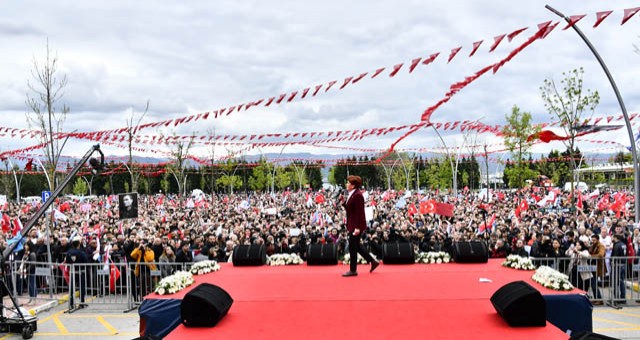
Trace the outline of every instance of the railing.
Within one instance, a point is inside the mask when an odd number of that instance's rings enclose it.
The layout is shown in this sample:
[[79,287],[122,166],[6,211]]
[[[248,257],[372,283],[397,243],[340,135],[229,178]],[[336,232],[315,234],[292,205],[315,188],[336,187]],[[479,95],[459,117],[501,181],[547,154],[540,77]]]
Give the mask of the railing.
[[[111,263],[107,265],[100,263],[67,265],[58,263],[34,262],[35,270],[25,272],[25,266],[20,266],[21,262],[10,262],[8,285],[14,296],[28,296],[28,284],[34,281],[38,299],[48,299],[57,300],[64,296],[69,296],[68,305],[70,310],[82,303],[90,305],[115,306],[132,310],[142,303],[143,297],[152,292],[159,280],[179,270],[189,270],[193,263]],[[595,304],[605,304],[616,307],[626,304],[640,304],[640,257],[574,258],[562,257],[558,258],[531,258],[536,266],[547,265],[567,275],[574,286],[586,292],[590,300]]]
[[640,304],[640,257],[635,257],[617,257],[595,258],[591,257],[585,258],[532,258],[533,263],[537,266],[544,265],[551,267],[567,275],[574,286],[586,292],[590,300],[595,304],[605,304],[616,307],[627,304]]

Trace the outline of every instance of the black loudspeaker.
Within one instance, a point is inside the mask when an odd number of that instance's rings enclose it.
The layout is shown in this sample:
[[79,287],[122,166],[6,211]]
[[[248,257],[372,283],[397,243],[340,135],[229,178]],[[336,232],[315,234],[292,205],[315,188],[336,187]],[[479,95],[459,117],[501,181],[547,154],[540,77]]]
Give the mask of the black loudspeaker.
[[334,243],[329,243],[327,244],[310,244],[307,249],[307,265],[337,265],[338,261],[337,250],[337,245]]
[[472,241],[468,242],[453,242],[453,252],[452,257],[454,262],[461,263],[484,263],[488,262],[489,254],[487,246],[484,242],[476,241]]
[[412,243],[408,242],[399,242],[394,242],[383,243],[383,264],[410,264],[415,263],[415,259],[414,254],[413,247]]
[[492,304],[500,316],[512,327],[542,327],[546,326],[546,304],[540,292],[524,281],[517,281],[506,284],[495,292],[490,299]]
[[253,245],[239,245],[234,248],[232,257],[232,261],[234,266],[260,266],[265,264],[267,260],[266,249],[264,244],[257,245],[251,244]]
[[620,340],[617,338],[615,338],[607,336],[600,334],[584,331],[582,332],[578,332],[571,334],[571,336],[569,340]]
[[162,338],[161,337],[149,334],[144,336],[132,339],[133,340],[162,340]]
[[186,294],[182,301],[180,306],[182,323],[188,327],[211,327],[216,325],[227,313],[234,301],[227,292],[221,288],[212,284],[202,283]]

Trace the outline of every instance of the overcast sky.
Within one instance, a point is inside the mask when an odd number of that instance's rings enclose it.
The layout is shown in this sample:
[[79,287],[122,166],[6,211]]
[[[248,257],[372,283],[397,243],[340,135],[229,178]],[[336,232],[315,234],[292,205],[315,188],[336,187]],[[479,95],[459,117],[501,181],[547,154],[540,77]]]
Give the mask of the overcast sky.
[[[151,123],[220,109],[298,91],[334,80],[338,82],[326,93],[323,88],[317,95],[277,105],[252,107],[220,118],[194,121],[162,129],[144,129],[140,135],[205,135],[214,130],[216,135],[240,135],[328,131],[381,128],[419,123],[423,110],[441,100],[452,84],[501,59],[535,32],[538,23],[560,19],[544,8],[546,2],[568,15],[587,14],[578,24],[600,52],[621,91],[629,113],[640,112],[640,55],[634,52],[634,44],[640,45],[640,14],[635,15],[622,27],[623,9],[640,6],[639,1],[509,1],[505,0],[473,1],[452,0],[440,1],[191,1],[172,4],[167,1],[3,1],[0,22],[0,127],[27,128],[25,100],[34,60],[44,61],[47,39],[59,62],[59,75],[66,74],[69,82],[61,102],[71,107],[64,130],[90,131],[123,128],[132,112],[140,113],[148,99],[150,108],[142,123]],[[575,32],[562,23],[545,39],[532,43],[495,74],[489,72],[462,90],[433,114],[431,122],[450,122],[479,119],[483,124],[502,125],[514,104],[531,113],[535,123],[554,122],[543,106],[539,89],[546,77],[560,81],[563,72],[584,66],[584,87],[599,91],[601,100],[594,117],[621,114],[621,110],[601,68]],[[401,142],[396,148],[404,149],[442,146],[433,129],[422,129]],[[384,149],[403,133],[391,133],[384,136],[373,136],[354,142],[336,142],[329,145]],[[36,139],[4,137],[0,139],[0,152],[38,144]],[[288,146],[283,153],[306,151],[317,154],[353,153],[357,151],[308,146]],[[64,155],[80,156],[95,142],[70,139]],[[629,143],[626,130],[589,135],[589,139]],[[495,36],[529,26],[510,43],[505,39],[494,52],[488,53]],[[577,146],[592,154],[619,151],[607,145],[583,141]],[[430,65],[419,64],[412,73],[407,72],[412,60],[440,52],[440,56]],[[441,131],[449,147],[463,145],[459,131]],[[495,144],[500,140],[489,133],[470,136],[476,144]],[[370,73],[359,82],[338,90],[346,78],[366,72]],[[535,146],[535,152],[566,148],[560,142]],[[597,11],[615,11],[595,29]],[[125,149],[103,144],[106,155],[124,154]],[[282,151],[280,147],[255,149],[249,153]],[[405,63],[395,77],[388,76],[394,65]],[[462,46],[461,51],[447,64],[450,50]],[[474,42],[483,40],[481,47],[469,58]],[[373,71],[386,66],[386,71],[372,80]],[[205,157],[205,147],[197,147],[193,152]],[[228,152],[219,147],[218,155]]]

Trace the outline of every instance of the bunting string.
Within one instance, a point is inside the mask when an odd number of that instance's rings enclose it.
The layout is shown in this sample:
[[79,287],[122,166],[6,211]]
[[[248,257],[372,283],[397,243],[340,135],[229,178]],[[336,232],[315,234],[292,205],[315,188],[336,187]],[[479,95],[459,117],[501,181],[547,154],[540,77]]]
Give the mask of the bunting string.
[[[256,107],[270,107],[313,98],[330,91],[339,91],[366,80],[381,79],[381,75],[387,73],[386,79],[394,78],[401,70],[407,70],[407,74],[411,74],[420,66],[427,66],[434,62],[442,52],[437,52],[425,57],[417,57],[407,61],[388,66],[378,68],[373,71],[358,73],[345,77],[342,81],[335,80],[281,94],[250,101],[244,103],[209,111],[156,122],[146,123],[139,126],[138,130],[163,127],[176,126],[183,124],[196,122],[200,120],[206,120],[212,117],[217,118],[228,116],[233,113],[249,110]],[[493,38],[493,44],[488,48],[488,53],[493,53],[500,44],[506,39],[509,43],[529,28],[524,27],[507,34],[499,34]],[[559,23],[550,24],[550,22],[538,23],[538,30],[545,28],[541,38],[545,38]],[[621,25],[623,25],[637,13],[640,7],[624,9]],[[493,66],[493,74],[506,63],[519,52],[516,48],[505,58]],[[597,28],[613,11],[596,12],[596,19],[593,27]],[[128,127],[116,129],[91,132],[86,132],[100,135],[127,132]],[[471,51],[467,58],[473,57],[479,50],[484,40],[472,42]],[[564,29],[569,27],[584,19],[587,14],[570,16],[570,22]],[[451,62],[463,48],[461,45],[450,50],[447,63]],[[422,119],[431,115],[426,111]],[[461,89],[451,88],[456,92]]]

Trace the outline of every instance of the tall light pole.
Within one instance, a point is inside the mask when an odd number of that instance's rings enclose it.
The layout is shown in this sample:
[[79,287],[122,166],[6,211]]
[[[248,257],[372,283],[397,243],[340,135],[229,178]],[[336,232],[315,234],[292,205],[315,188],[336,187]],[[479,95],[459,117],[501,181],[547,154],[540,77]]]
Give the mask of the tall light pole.
[[[14,165],[10,159],[11,158],[7,158],[7,160],[9,163],[9,165],[13,174],[15,183],[16,185],[16,200],[19,204],[20,200],[20,189],[21,179],[19,183],[16,173],[16,171]],[[22,180],[22,176],[21,174],[21,178]]]
[[562,13],[548,5],[544,7],[568,22],[576,32],[582,39],[591,51],[601,66],[609,81],[616,96],[622,112],[629,137],[632,156],[633,157],[634,179],[634,190],[635,222],[636,224],[640,223],[640,172],[638,162],[636,146],[631,125],[624,102],[615,82],[606,65],[595,48],[581,30],[577,27],[576,23],[571,23],[571,20]]

